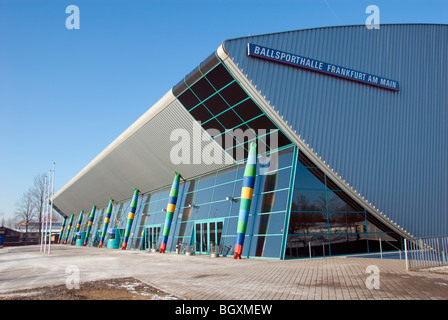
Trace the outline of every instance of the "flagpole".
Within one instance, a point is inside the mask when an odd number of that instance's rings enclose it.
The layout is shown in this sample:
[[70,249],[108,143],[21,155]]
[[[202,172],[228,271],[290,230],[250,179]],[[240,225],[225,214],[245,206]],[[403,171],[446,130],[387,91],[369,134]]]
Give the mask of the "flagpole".
[[47,242],[48,223],[48,214],[49,208],[50,190],[51,171],[50,169],[49,174],[47,193],[46,206],[45,223],[45,227],[44,246],[44,253],[46,252]]
[[46,195],[47,191],[46,189],[47,177],[46,175],[44,181],[44,185],[43,200],[41,210],[41,241],[40,252],[44,251],[43,250],[44,234],[44,233],[45,211],[47,210],[45,209],[46,203]]
[[52,177],[52,186],[50,202],[51,200],[50,218],[50,223],[49,248],[48,254],[52,253],[51,252],[51,249],[52,225],[53,204],[54,186],[55,165],[55,163],[54,162],[53,164],[53,168],[52,172],[53,176]]

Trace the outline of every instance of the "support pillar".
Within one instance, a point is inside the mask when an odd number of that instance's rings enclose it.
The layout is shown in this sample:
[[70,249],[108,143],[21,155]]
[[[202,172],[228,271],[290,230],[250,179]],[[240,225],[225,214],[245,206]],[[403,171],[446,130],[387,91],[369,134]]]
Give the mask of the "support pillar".
[[135,187],[131,204],[126,227],[123,241],[122,246],[122,250],[125,250],[127,246],[127,242],[128,242],[132,225],[137,205],[138,200],[139,190]]
[[162,241],[159,253],[165,253],[168,238],[170,231],[172,220],[174,213],[177,201],[179,189],[180,174],[176,172],[174,178],[168,202],[164,230],[163,228]]
[[72,214],[70,218],[69,223],[67,228],[66,237],[64,243],[65,244],[67,243],[69,236],[73,221],[74,217],[74,214]]
[[75,245],[76,241],[76,233],[79,232],[83,217],[83,210],[81,210],[80,215],[79,213],[78,223],[77,223],[75,231],[72,238],[72,245]]
[[67,217],[65,217],[62,224],[60,233],[58,238],[58,242],[56,243],[60,244],[61,242],[62,237],[63,233],[66,223]]
[[249,149],[249,153],[244,173],[241,195],[240,204],[238,223],[237,230],[237,237],[235,246],[234,255],[233,259],[241,259],[241,258],[249,214],[253,191],[255,183],[257,160],[257,145],[255,142],[251,142]]
[[113,199],[110,199],[108,207],[106,213],[103,225],[101,236],[99,244],[99,248],[102,248],[103,243],[105,239],[108,225],[109,224],[112,211]]
[[97,206],[93,205],[91,213],[89,219],[86,232],[85,240],[83,244],[83,246],[86,246],[90,235],[91,230],[95,216],[96,211],[96,207]]

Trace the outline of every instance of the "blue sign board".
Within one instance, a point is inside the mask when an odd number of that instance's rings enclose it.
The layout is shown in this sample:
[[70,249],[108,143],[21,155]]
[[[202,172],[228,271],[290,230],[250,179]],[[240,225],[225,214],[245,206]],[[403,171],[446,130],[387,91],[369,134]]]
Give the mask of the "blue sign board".
[[269,60],[284,64],[315,71],[347,79],[372,85],[391,90],[398,91],[399,89],[399,83],[396,81],[370,74],[324,62],[290,53],[287,53],[282,51],[248,43],[248,55],[255,57]]
[[4,231],[0,231],[0,248],[3,248],[4,242],[5,233]]

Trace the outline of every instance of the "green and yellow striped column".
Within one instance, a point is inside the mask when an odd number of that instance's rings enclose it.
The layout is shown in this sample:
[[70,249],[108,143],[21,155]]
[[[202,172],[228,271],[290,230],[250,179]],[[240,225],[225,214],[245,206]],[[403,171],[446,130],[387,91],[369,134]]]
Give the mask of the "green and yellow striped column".
[[160,248],[159,253],[165,253],[168,238],[174,213],[178,197],[179,188],[180,180],[180,174],[175,171],[175,174],[168,202],[167,209],[165,224],[163,231],[162,238],[162,242]]
[[66,237],[64,243],[65,244],[67,243],[69,236],[72,225],[73,224],[74,214],[72,214],[70,218],[66,233]]
[[138,199],[139,190],[135,187],[133,197],[131,202],[130,209],[128,216],[127,224],[126,227],[123,241],[122,246],[122,250],[125,250],[127,246],[134,217],[136,210]]
[[233,259],[241,259],[242,250],[246,231],[250,208],[252,198],[254,189],[256,173],[257,161],[257,145],[255,142],[251,142],[249,149],[249,153],[244,173],[241,195],[239,215],[237,229],[237,237],[235,246],[234,255]]
[[83,246],[86,246],[90,235],[91,230],[95,216],[96,210],[96,205],[93,205],[91,213],[89,219],[86,232],[85,240],[83,244]]
[[79,230],[82,222],[83,216],[83,211],[82,209],[79,215],[78,222],[79,223],[77,223],[75,231],[72,238],[72,245],[75,245],[76,241],[76,236],[77,236],[76,234]]
[[62,240],[63,233],[66,223],[67,217],[65,217],[62,224],[60,233],[58,239],[58,244],[62,243],[61,242],[61,238]]
[[108,207],[106,213],[104,221],[101,235],[99,244],[99,248],[102,248],[102,246],[106,236],[108,224],[109,224],[112,211],[113,201],[113,199],[110,199]]

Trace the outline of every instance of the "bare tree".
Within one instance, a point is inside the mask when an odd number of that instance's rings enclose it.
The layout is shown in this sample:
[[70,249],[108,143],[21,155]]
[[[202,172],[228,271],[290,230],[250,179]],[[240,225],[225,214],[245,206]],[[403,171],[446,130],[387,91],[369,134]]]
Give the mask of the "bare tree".
[[[46,178],[45,180],[46,174],[38,174],[33,181],[33,186],[30,190],[32,198],[36,211],[39,231],[40,236],[42,232],[42,221],[46,203],[45,204],[46,196],[46,188],[45,184]],[[39,242],[41,238],[39,235]]]
[[26,192],[22,194],[22,195],[16,203],[16,209],[15,216],[22,221],[25,225],[25,239],[27,239],[28,229],[29,223],[35,219],[37,212],[33,199],[31,189]]

